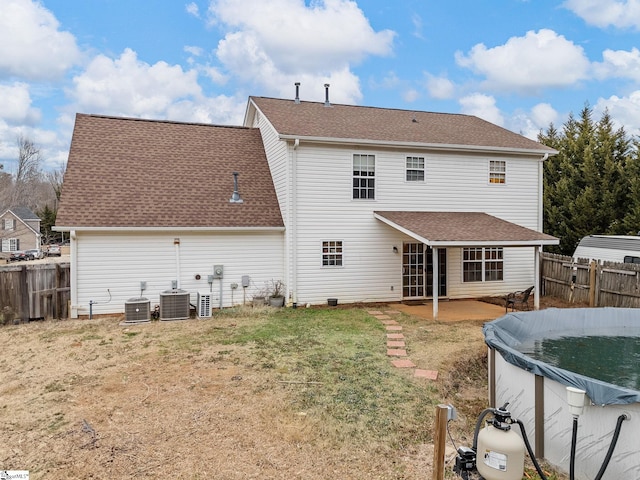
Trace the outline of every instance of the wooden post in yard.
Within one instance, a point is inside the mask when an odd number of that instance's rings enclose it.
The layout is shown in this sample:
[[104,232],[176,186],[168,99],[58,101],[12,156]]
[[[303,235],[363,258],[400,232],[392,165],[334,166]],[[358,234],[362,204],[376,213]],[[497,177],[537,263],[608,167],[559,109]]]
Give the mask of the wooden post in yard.
[[447,425],[449,408],[447,405],[439,404],[436,408],[435,424],[434,429],[434,446],[433,469],[433,480],[444,480],[445,451],[446,441],[446,429]]
[[595,260],[591,260],[590,264],[589,273],[589,307],[596,307],[596,282],[597,264]]

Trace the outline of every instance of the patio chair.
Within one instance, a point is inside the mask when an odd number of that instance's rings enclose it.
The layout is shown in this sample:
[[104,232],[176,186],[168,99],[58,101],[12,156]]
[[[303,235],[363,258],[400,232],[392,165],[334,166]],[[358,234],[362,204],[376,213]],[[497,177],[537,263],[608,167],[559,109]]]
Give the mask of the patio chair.
[[523,291],[510,293],[505,298],[505,312],[507,312],[510,306],[513,312],[519,304],[524,308],[522,309],[530,310],[528,301],[531,294],[535,286],[532,286]]

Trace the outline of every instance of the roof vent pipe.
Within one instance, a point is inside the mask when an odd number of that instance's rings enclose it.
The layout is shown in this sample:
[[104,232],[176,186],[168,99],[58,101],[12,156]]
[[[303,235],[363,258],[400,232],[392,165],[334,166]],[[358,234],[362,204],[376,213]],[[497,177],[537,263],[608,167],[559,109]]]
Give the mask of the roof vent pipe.
[[238,172],[233,172],[234,182],[234,190],[232,196],[230,200],[230,203],[243,203],[243,201],[239,193],[238,186]]
[[299,92],[300,82],[297,82],[294,84],[296,88],[295,101],[295,103],[298,104],[300,103]]
[[325,101],[324,106],[327,107],[331,106],[330,102],[329,101],[329,90],[330,84],[326,83],[325,85],[324,83],[325,91]]

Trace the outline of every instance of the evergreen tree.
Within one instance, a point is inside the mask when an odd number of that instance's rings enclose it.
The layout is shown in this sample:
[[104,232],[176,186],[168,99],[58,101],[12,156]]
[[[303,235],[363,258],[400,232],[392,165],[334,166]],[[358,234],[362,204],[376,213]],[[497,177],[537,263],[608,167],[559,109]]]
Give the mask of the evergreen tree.
[[[633,177],[625,168],[633,148],[623,128],[615,130],[609,113],[605,112],[597,123],[593,121],[591,108],[585,106],[577,119],[571,113],[560,135],[552,124],[546,133],[539,134],[539,141],[557,150],[558,154],[547,160],[544,167],[544,193],[545,231],[561,239],[560,245],[550,250],[568,255],[572,254],[581,238],[591,234],[621,234],[629,231],[629,224],[635,221],[628,214],[628,209],[632,180],[637,177],[637,170]],[[637,201],[640,201],[640,184],[636,180]],[[640,164],[637,160],[629,169],[640,169]],[[637,211],[640,220],[640,206]]]

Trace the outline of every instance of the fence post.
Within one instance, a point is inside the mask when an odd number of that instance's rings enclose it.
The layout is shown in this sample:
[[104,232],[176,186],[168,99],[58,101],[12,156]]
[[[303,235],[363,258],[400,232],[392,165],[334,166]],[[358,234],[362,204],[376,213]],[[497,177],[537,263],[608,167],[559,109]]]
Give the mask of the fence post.
[[27,269],[26,265],[22,265],[20,272],[20,289],[22,293],[20,301],[21,307],[20,318],[22,323],[28,322],[30,317],[29,307],[30,301],[29,302],[31,293],[29,289],[29,283],[28,278]]
[[596,307],[596,293],[597,263],[595,260],[591,260],[589,268],[589,307]]
[[436,416],[434,430],[434,448],[433,471],[433,480],[444,480],[445,451],[446,443],[446,429],[448,418],[449,407],[447,405],[439,404],[436,408]]

